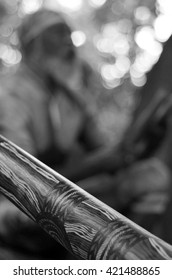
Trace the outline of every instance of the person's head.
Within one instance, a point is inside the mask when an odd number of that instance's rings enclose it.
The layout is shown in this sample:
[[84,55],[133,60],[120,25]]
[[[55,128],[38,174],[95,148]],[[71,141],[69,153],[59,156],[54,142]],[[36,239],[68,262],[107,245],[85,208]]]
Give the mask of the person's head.
[[60,77],[69,74],[64,72],[69,71],[76,58],[75,48],[72,42],[71,35],[71,30],[64,17],[61,13],[58,13],[50,10],[42,9],[26,18],[21,26],[19,30],[19,37],[21,48],[21,50],[24,60],[28,63],[39,66],[44,73],[50,75]]

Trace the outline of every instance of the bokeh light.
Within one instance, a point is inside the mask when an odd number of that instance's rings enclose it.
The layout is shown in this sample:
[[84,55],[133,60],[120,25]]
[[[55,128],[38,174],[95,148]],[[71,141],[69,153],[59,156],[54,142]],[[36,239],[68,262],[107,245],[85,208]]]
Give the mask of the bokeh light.
[[170,15],[172,15],[172,1],[170,0],[157,0],[157,3],[159,11],[163,14]]
[[2,44],[0,44],[0,57],[6,66],[10,66],[18,64],[21,60],[21,53],[19,51],[12,48],[8,45]]
[[113,65],[111,64],[104,64],[103,66],[102,64],[101,70],[101,74],[103,79],[107,81],[112,81],[114,79],[113,70]]
[[130,67],[130,59],[126,56],[119,56],[116,60],[116,65],[117,69],[121,72],[123,76],[129,71]]
[[128,40],[126,35],[122,33],[119,29],[118,25],[115,23],[108,23],[103,26],[102,31],[97,38],[96,45],[97,49],[101,52],[108,53],[110,53],[115,56],[122,55],[127,55],[129,51],[130,48]]
[[86,41],[86,36],[84,32],[82,31],[75,31],[73,32],[72,32],[71,36],[73,43],[76,47],[79,47],[83,45]]
[[149,71],[152,67],[157,61],[159,57],[160,56],[154,56],[145,51],[141,52],[136,56],[136,57],[134,62],[132,66],[135,70],[135,71],[144,73]]
[[155,19],[154,24],[155,35],[158,41],[159,40],[160,42],[164,42],[171,36],[172,32],[172,16],[167,16],[162,14],[160,15]]
[[43,3],[43,0],[22,0],[21,5],[21,9],[22,13],[27,14],[33,13],[40,9]]
[[171,36],[172,32],[172,1],[170,0],[157,0],[157,9],[159,14],[155,20],[154,23],[154,27],[157,40],[164,42]]
[[107,0],[89,0],[89,3],[92,7],[97,8],[98,8],[105,4]]
[[144,24],[148,23],[151,18],[151,13],[149,9],[147,8],[149,7],[144,6],[140,6],[136,8],[134,14],[135,17],[138,23]]
[[149,53],[153,55],[153,54],[157,53],[159,56],[160,50],[160,44],[155,40],[155,36],[154,29],[152,27],[147,26],[140,28],[139,28],[138,32],[137,30],[135,36],[135,40],[137,44],[141,49],[145,50]]
[[121,83],[121,79],[123,75],[116,66],[115,64],[104,64],[103,66],[102,64],[101,71],[101,75],[104,81],[104,85],[105,87],[111,89],[109,88],[114,88],[120,85]]
[[81,9],[83,2],[83,0],[56,0],[56,1],[59,5],[65,9],[72,11],[77,11]]
[[140,76],[142,77],[136,77],[132,76],[131,79],[132,82],[136,87],[140,87],[144,86],[145,82],[146,84],[146,80],[147,80],[145,75]]
[[119,34],[119,35],[116,39],[113,45],[113,50],[114,54],[119,55],[127,55],[130,49],[129,43],[126,36],[122,34]]
[[94,42],[95,40],[95,44],[99,52],[106,53],[112,53],[113,51],[113,46],[114,45],[110,44],[110,40],[108,38],[100,36],[96,36]]

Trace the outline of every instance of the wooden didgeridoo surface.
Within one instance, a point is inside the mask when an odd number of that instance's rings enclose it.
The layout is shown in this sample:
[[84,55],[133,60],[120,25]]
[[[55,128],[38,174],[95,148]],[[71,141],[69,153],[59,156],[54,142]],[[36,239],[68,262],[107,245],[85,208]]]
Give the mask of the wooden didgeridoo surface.
[[37,223],[58,242],[60,243],[78,259],[115,259],[172,259],[172,246],[166,243],[132,222],[114,210],[92,196],[30,155],[3,137],[0,137],[0,191],[33,220]]

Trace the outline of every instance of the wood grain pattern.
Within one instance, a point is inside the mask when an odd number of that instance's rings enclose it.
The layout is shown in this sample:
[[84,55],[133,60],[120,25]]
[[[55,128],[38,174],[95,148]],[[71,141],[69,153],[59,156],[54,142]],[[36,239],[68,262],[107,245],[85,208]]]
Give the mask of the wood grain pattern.
[[0,137],[0,191],[33,220],[35,221],[58,242],[60,243],[78,259],[141,259],[172,259],[172,246],[166,243],[135,224],[114,210],[92,196],[27,153],[3,137]]

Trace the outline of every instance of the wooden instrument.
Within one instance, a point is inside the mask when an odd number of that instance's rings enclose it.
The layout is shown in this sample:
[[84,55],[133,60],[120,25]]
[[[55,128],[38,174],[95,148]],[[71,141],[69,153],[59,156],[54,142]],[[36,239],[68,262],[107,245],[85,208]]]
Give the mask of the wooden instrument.
[[58,242],[60,243],[78,259],[115,259],[172,259],[172,246],[159,239],[123,216],[116,211],[95,198],[64,177],[48,167],[26,152],[3,137],[0,137],[0,191],[25,213],[33,220],[37,223]]

